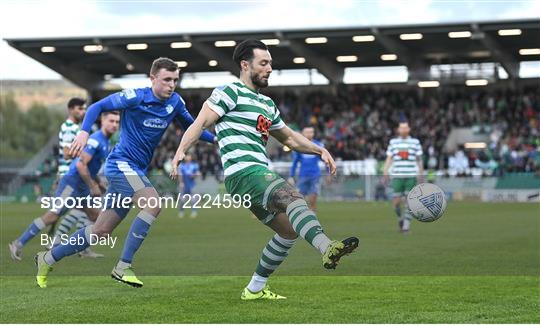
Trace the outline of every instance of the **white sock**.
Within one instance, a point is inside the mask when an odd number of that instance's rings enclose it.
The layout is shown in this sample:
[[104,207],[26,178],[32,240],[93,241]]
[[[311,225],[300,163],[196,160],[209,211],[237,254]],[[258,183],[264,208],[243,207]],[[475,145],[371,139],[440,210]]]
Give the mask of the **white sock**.
[[256,273],[254,273],[247,287],[250,292],[255,293],[261,291],[265,286],[268,280],[268,278],[260,276]]
[[326,251],[331,242],[331,240],[323,233],[318,233],[313,240],[313,246],[317,247],[321,253],[322,254],[324,254]]
[[410,220],[408,219],[404,219],[403,221],[403,225],[402,229],[406,231],[409,230],[410,226]]
[[117,264],[116,268],[124,270],[125,269],[129,268],[131,265],[131,263],[127,263],[120,260],[119,260]]
[[48,250],[44,256],[44,262],[50,266],[51,266],[56,262],[50,250],[49,251]]

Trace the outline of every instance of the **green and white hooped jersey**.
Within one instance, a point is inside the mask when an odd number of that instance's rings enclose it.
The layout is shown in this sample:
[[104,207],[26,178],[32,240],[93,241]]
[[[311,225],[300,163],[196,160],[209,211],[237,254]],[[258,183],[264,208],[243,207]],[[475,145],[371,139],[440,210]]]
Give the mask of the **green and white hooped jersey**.
[[266,145],[269,135],[269,131],[283,128],[285,125],[280,116],[279,110],[270,98],[251,89],[240,82],[235,82],[224,86],[215,88],[207,101],[210,108],[220,116],[216,123],[216,130],[225,177],[229,176],[251,166],[260,165],[267,167],[269,162],[266,150]]
[[410,177],[414,177],[419,173],[417,162],[417,158],[423,156],[422,148],[419,140],[410,136],[404,139],[399,137],[390,140],[388,148],[386,152],[387,156],[392,157],[392,165],[390,171],[390,176]]
[[69,166],[73,159],[64,159],[63,148],[69,147],[74,140],[80,129],[79,125],[68,119],[62,124],[59,133],[59,147],[58,170],[58,174],[61,175],[65,174],[69,170]]

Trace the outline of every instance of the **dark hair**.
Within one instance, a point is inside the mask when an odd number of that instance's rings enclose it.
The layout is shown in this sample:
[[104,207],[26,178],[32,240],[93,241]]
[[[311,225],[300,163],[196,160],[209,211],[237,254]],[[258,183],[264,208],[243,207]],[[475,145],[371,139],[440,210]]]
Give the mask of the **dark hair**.
[[109,115],[109,114],[116,115],[120,115],[120,112],[118,111],[106,111],[102,113],[102,116],[105,117]]
[[254,56],[253,50],[255,49],[268,50],[268,47],[262,42],[258,40],[252,39],[247,39],[238,44],[235,48],[233,54],[233,61],[240,67],[241,67],[240,63],[242,60],[251,61]]
[[87,101],[81,98],[75,97],[69,100],[67,105],[68,107],[68,109],[72,109],[77,106],[83,106],[86,102]]
[[163,57],[159,57],[153,61],[150,71],[150,75],[155,75],[160,69],[164,69],[168,71],[174,72],[178,70],[178,66],[176,62],[169,58]]

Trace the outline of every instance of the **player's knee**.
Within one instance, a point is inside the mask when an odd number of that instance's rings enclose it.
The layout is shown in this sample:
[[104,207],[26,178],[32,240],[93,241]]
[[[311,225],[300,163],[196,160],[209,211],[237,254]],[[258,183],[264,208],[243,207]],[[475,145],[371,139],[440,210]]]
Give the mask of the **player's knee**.
[[288,205],[295,201],[299,199],[304,199],[304,197],[295,189],[290,186],[284,186],[274,191],[269,204],[270,209],[277,212],[281,213],[286,211]]
[[103,225],[99,225],[95,224],[89,227],[92,227],[91,232],[92,234],[96,235],[101,238],[104,237],[106,237],[110,235],[112,231],[113,230]]
[[142,209],[144,211],[155,217],[156,217],[160,214],[161,210],[161,207],[157,206],[155,207],[146,207]]
[[279,236],[285,239],[293,240],[299,237],[298,236],[298,235],[291,226],[289,228],[285,229],[282,231],[280,231]]
[[44,215],[42,217],[42,221],[43,221],[45,225],[49,225],[53,223],[59,219],[59,217],[56,213],[49,211]]

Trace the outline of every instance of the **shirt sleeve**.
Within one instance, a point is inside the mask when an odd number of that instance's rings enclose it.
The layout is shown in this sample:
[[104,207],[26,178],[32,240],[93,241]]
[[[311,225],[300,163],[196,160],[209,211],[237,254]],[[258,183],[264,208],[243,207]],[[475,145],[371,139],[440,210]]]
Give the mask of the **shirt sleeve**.
[[423,152],[422,147],[420,142],[418,139],[416,146],[416,155],[417,157],[421,157],[423,154]]
[[93,157],[99,147],[99,141],[93,138],[89,138],[91,139],[88,139],[87,143],[83,151]]
[[141,102],[143,94],[139,91],[134,89],[126,89],[126,90],[112,94],[90,105],[85,115],[81,129],[87,132],[90,132],[92,126],[101,113],[106,111],[123,110],[137,105]]
[[274,117],[273,117],[271,126],[269,129],[270,131],[280,129],[284,127],[285,127],[285,123],[282,120],[280,116],[280,112],[274,102],[272,102],[272,105],[274,109]]
[[390,142],[387,149],[386,153],[387,157],[392,157],[393,155],[393,147],[391,142]]
[[222,86],[214,89],[210,97],[206,101],[209,107],[217,114],[221,117],[227,113],[235,108],[237,104],[238,96],[234,90],[229,86]]

